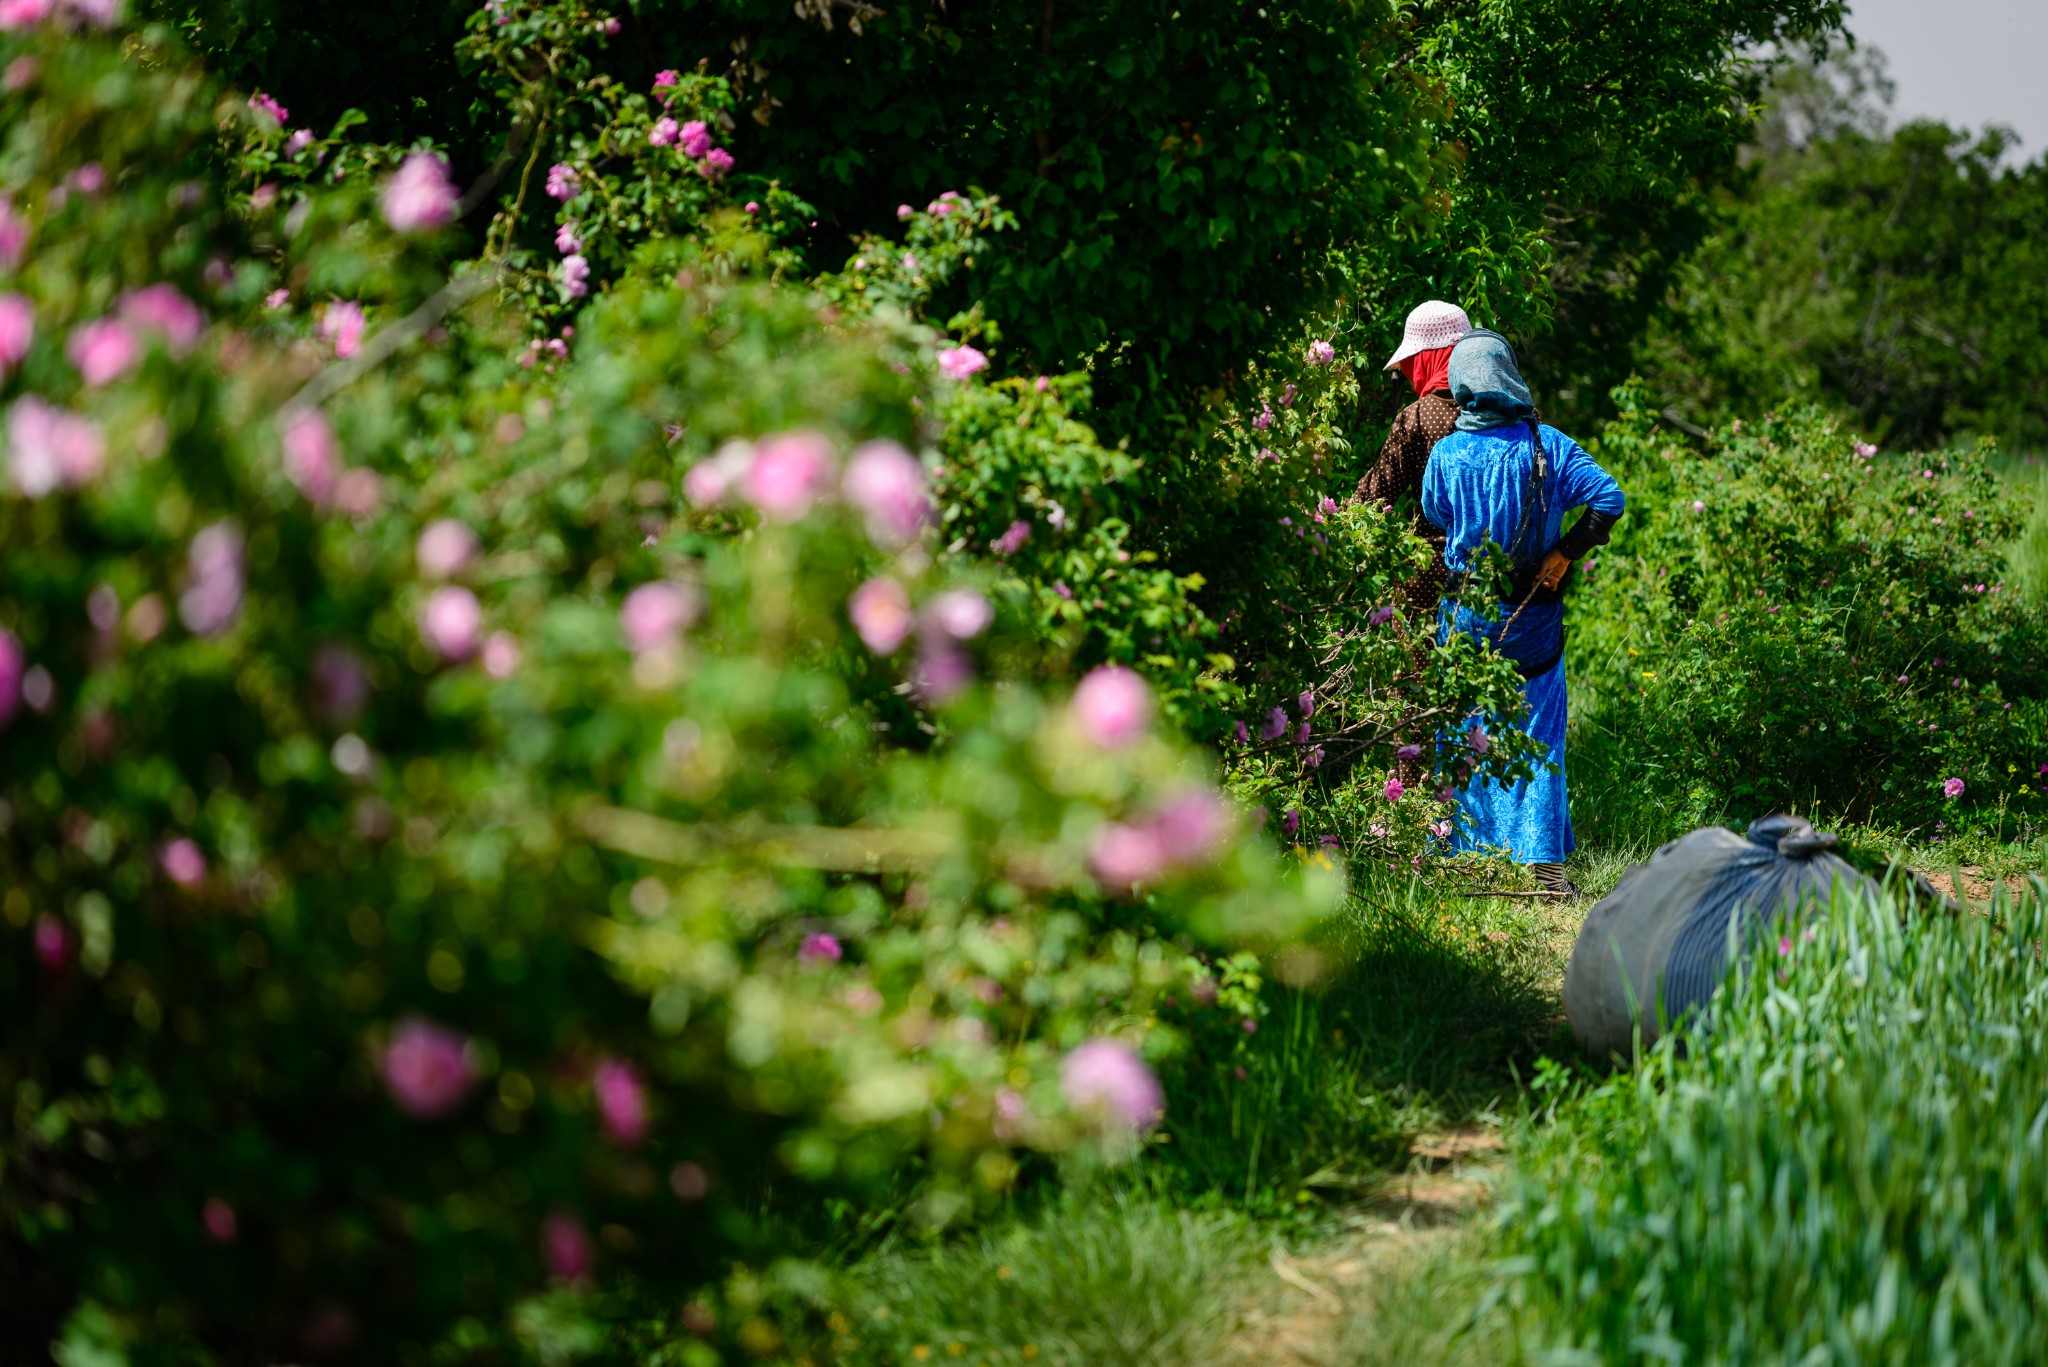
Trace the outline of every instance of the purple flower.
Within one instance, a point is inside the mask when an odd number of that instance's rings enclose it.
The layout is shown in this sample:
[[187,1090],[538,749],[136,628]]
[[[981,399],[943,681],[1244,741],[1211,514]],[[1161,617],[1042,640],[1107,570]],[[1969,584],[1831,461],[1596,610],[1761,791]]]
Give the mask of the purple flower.
[[249,108],[269,117],[281,128],[289,122],[289,114],[287,109],[271,96],[264,92],[258,91],[250,97],[247,103]]
[[1031,527],[1028,522],[1021,520],[1014,520],[1003,534],[990,543],[990,551],[1005,557],[1015,554],[1028,540],[1031,534]]
[[910,544],[933,515],[933,504],[926,490],[925,473],[915,458],[899,444],[887,440],[866,443],[852,454],[842,481],[842,493],[847,503],[862,512],[870,539],[887,550]]
[[11,202],[6,196],[0,196],[0,267],[11,270],[18,266],[29,236],[29,226],[26,220],[14,212]]
[[45,912],[37,918],[34,933],[34,946],[39,961],[47,972],[61,973],[69,966],[72,954],[72,939],[63,922]]
[[631,1062],[608,1056],[596,1065],[592,1078],[593,1093],[602,1126],[611,1140],[624,1146],[636,1146],[647,1138],[650,1126],[646,1102],[646,1089],[641,1073]]
[[287,140],[284,147],[285,155],[294,157],[301,153],[315,141],[315,136],[310,130],[301,129],[294,132]]
[[356,353],[366,325],[365,313],[359,303],[337,300],[328,305],[321,319],[318,330],[321,337],[332,342],[337,358],[345,359]]
[[564,202],[576,196],[580,189],[579,178],[574,168],[563,162],[551,165],[546,177],[545,190],[550,197]]
[[877,655],[893,654],[910,634],[913,622],[909,597],[902,585],[892,578],[878,577],[868,581],[855,590],[848,600],[848,615],[862,641],[871,652]]
[[1285,710],[1276,706],[1269,714],[1260,731],[1260,738],[1265,741],[1271,741],[1278,738],[1287,731],[1289,723]]
[[1274,415],[1269,407],[1263,407],[1261,413],[1253,419],[1252,424],[1253,429],[1262,432],[1270,428],[1274,420]]
[[962,344],[938,352],[938,367],[950,380],[963,381],[986,367],[988,363],[985,354],[970,346]]
[[470,563],[478,548],[478,540],[474,532],[463,522],[452,519],[439,519],[427,526],[421,533],[416,543],[415,556],[418,568],[423,577],[432,580],[448,579],[460,574]]
[[1297,834],[1300,824],[1300,814],[1298,808],[1289,808],[1283,817],[1282,826],[1283,834],[1290,838]]
[[816,431],[804,430],[767,437],[758,442],[753,458],[738,482],[742,496],[771,519],[786,522],[798,520],[808,512],[813,501],[826,489],[834,472],[834,456],[831,441]]
[[1404,761],[1411,761],[1419,758],[1422,752],[1422,747],[1418,744],[1407,744],[1398,748],[1395,753],[1397,759]]
[[621,606],[619,616],[621,629],[630,650],[637,655],[673,645],[683,631],[697,619],[700,609],[700,600],[695,590],[687,584],[669,581],[642,584],[628,593]]
[[1307,352],[1307,360],[1312,365],[1320,366],[1332,364],[1335,358],[1334,348],[1328,341],[1318,340],[1309,345]]
[[564,258],[561,264],[563,289],[568,298],[582,298],[588,294],[591,268],[587,258],[580,253],[572,253]]
[[1394,616],[1395,610],[1392,605],[1383,605],[1375,608],[1368,616],[1367,621],[1368,627],[1377,627],[1384,624]]
[[187,585],[180,597],[180,615],[188,630],[201,637],[216,635],[231,625],[238,613],[243,598],[243,535],[232,521],[222,520],[209,525],[195,535],[188,550]]
[[1314,715],[1315,705],[1313,689],[1300,693],[1297,701],[1300,714],[1304,719],[1310,718]]
[[806,936],[800,944],[798,957],[801,962],[813,964],[840,962],[843,956],[843,948],[840,941],[833,935],[823,932],[815,932]]
[[1090,670],[1077,687],[1069,707],[1083,735],[1094,744],[1105,749],[1120,748],[1138,739],[1148,728],[1153,706],[1150,688],[1138,674],[1121,666],[1109,665]]
[[161,336],[171,354],[182,356],[196,344],[205,328],[204,314],[172,284],[160,282],[126,293],[121,300],[117,310],[121,320],[138,332],[152,332]]
[[8,411],[7,452],[13,481],[20,492],[30,498],[40,497],[60,488],[79,488],[97,476],[104,464],[105,439],[92,419],[47,404],[32,394],[17,400]]
[[704,156],[699,165],[700,172],[707,180],[719,181],[734,168],[735,162],[730,153],[721,148],[711,148]]
[[679,140],[680,126],[674,118],[662,117],[653,124],[648,135],[648,140],[651,145],[658,147],[672,146]]
[[896,215],[899,221],[907,220],[914,216],[914,209],[909,204],[902,204],[897,207]]
[[1863,442],[1855,442],[1853,448],[1854,455],[1858,458],[1867,460],[1873,457],[1878,452],[1875,445]]
[[973,680],[972,662],[948,641],[927,639],[922,643],[910,682],[913,696],[922,702],[935,705],[944,703],[956,696]]
[[674,90],[682,83],[682,73],[675,69],[665,69],[657,73],[654,79],[652,89],[665,107],[671,102]]
[[1952,777],[1945,780],[1943,786],[1944,798],[1953,799],[1962,795],[1965,790],[1965,782],[1960,778]]
[[282,439],[285,474],[306,498],[316,506],[325,507],[330,503],[341,464],[341,452],[326,417],[318,409],[300,408],[292,411],[285,423]]
[[1164,1095],[1157,1078],[1132,1049],[1118,1041],[1097,1037],[1075,1048],[1063,1060],[1060,1071],[1061,1091],[1072,1107],[1114,1127],[1133,1133],[1150,1128],[1164,1116]]
[[558,228],[554,241],[558,252],[564,255],[578,255],[582,253],[584,244],[576,234],[575,225],[570,223],[562,223]]
[[556,1210],[543,1219],[539,1239],[543,1263],[552,1279],[567,1283],[586,1282],[595,1268],[596,1255],[593,1241],[581,1221],[566,1211]]
[[1203,864],[1213,859],[1227,838],[1232,824],[1231,808],[1220,795],[1206,788],[1189,789],[1170,799],[1151,816],[1146,823],[1164,859],[1171,865],[1185,867]]
[[1466,738],[1469,746],[1475,756],[1484,756],[1490,748],[1491,741],[1482,724],[1475,723],[1466,731]]
[[20,364],[27,354],[34,335],[34,307],[32,301],[19,293],[0,294],[0,380],[4,380],[7,372]]
[[1399,802],[1404,794],[1405,788],[1398,778],[1390,777],[1386,780],[1383,791],[1386,800],[1390,802]]
[[1234,737],[1238,744],[1249,744],[1249,733],[1245,722],[1241,719],[1235,722]]
[[684,154],[693,159],[702,159],[711,149],[711,136],[705,121],[691,120],[680,127],[678,136]]
[[383,1080],[396,1106],[415,1119],[433,1119],[447,1114],[459,1106],[477,1081],[468,1040],[456,1031],[414,1015],[399,1023],[379,1062]]
[[165,876],[182,887],[191,888],[203,880],[207,867],[203,854],[195,842],[185,837],[177,837],[165,843],[158,852],[158,864]]
[[1303,721],[1298,728],[1294,739],[1297,745],[1305,745],[1309,743],[1312,737],[1312,730],[1309,722]]
[[430,595],[422,606],[419,622],[422,637],[443,661],[455,662],[469,659],[477,651],[482,625],[481,605],[473,592],[463,586],[444,586]]
[[76,327],[69,336],[66,348],[67,354],[88,387],[97,388],[114,381],[133,368],[141,359],[141,348],[131,329],[117,318],[105,318]]
[[407,156],[383,190],[381,204],[384,219],[394,231],[405,234],[436,230],[453,221],[458,207],[459,194],[450,177],[447,163],[438,155],[426,152],[416,152]]

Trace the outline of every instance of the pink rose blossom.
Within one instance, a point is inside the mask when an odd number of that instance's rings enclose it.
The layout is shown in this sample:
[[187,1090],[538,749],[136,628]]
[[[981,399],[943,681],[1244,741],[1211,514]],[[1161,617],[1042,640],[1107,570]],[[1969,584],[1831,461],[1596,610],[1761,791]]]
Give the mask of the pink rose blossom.
[[205,329],[205,318],[202,312],[174,286],[164,281],[128,292],[123,296],[118,308],[120,319],[138,332],[153,332],[162,337],[168,350],[175,356],[182,356],[194,347]]
[[545,183],[545,191],[551,198],[565,202],[578,194],[580,189],[579,177],[573,167],[563,163],[556,163],[549,168]]
[[25,296],[14,293],[0,294],[0,380],[4,380],[7,372],[17,366],[25,359],[33,339],[35,314],[33,302]]
[[1191,789],[1169,800],[1150,817],[1147,823],[1165,860],[1175,867],[1189,867],[1206,863],[1214,857],[1228,836],[1232,823],[1231,807],[1219,794],[1207,789]]
[[74,328],[67,342],[67,354],[88,387],[98,388],[112,382],[134,368],[141,358],[141,348],[129,327],[118,319],[105,318]]
[[18,709],[21,698],[21,683],[26,663],[19,641],[9,632],[0,627],[0,729],[8,725]]
[[989,626],[994,616],[994,609],[981,595],[969,590],[950,590],[936,595],[926,606],[923,619],[931,629],[957,640],[968,640],[977,636]]
[[200,848],[189,838],[177,837],[164,844],[158,855],[159,866],[165,876],[182,887],[190,888],[202,882],[206,872],[206,862]]
[[682,73],[675,69],[666,69],[657,73],[654,79],[652,90],[661,100],[664,106],[670,103],[675,89],[682,83]]
[[8,456],[14,483],[22,495],[37,498],[61,488],[77,489],[96,477],[104,465],[105,441],[97,425],[90,419],[47,404],[32,394],[16,401],[8,411]]
[[1392,619],[1395,613],[1395,608],[1390,605],[1383,605],[1375,608],[1368,616],[1366,624],[1370,627],[1377,627]]
[[608,1136],[616,1143],[630,1147],[644,1142],[650,1130],[645,1083],[639,1070],[630,1062],[615,1058],[606,1058],[597,1064],[592,1077],[593,1093],[601,1123]]
[[896,215],[900,221],[907,220],[914,216],[915,212],[911,205],[903,204],[898,206]]
[[575,225],[565,222],[559,226],[554,239],[556,249],[563,255],[578,255],[582,253],[584,244],[576,234]]
[[805,430],[763,438],[757,445],[753,459],[738,483],[742,496],[771,519],[789,523],[805,516],[815,499],[826,490],[835,471],[832,444],[821,433]]
[[721,148],[711,148],[703,157],[699,165],[700,173],[707,179],[715,182],[723,179],[735,166],[735,160],[729,152]]
[[693,159],[702,159],[711,149],[711,136],[705,121],[691,120],[680,127],[677,138],[685,155]]
[[0,31],[10,31],[30,27],[44,20],[55,7],[56,0],[0,0]]
[[1856,442],[1853,446],[1853,453],[1857,458],[1867,460],[1873,457],[1877,452],[1877,447],[1873,444],[1862,442]]
[[454,578],[467,568],[478,550],[478,539],[469,526],[459,520],[443,518],[430,523],[421,533],[416,544],[415,554],[416,564],[422,576],[431,580]]
[[1962,795],[1966,786],[1964,780],[1952,777],[1945,780],[1943,785],[1944,798],[1953,799]]
[[858,448],[849,461],[842,482],[842,493],[847,503],[863,513],[869,537],[884,549],[895,549],[912,542],[934,514],[922,466],[900,445],[891,441],[873,441]]
[[367,322],[361,304],[351,301],[336,300],[328,305],[323,314],[318,330],[321,337],[332,342],[336,357],[343,359],[353,356],[358,349]]
[[1262,409],[1261,413],[1253,419],[1252,424],[1253,429],[1262,432],[1270,428],[1274,420],[1274,415],[1271,411],[1270,406]]
[[201,1211],[201,1225],[210,1241],[223,1245],[235,1243],[238,1232],[238,1222],[235,1210],[226,1202],[218,1198],[209,1198],[203,1204]]
[[1328,341],[1318,340],[1309,345],[1307,352],[1307,359],[1310,364],[1318,366],[1328,365],[1334,362],[1335,356],[1334,348]]
[[974,675],[972,665],[967,656],[948,642],[928,640],[922,643],[910,681],[913,695],[918,701],[930,705],[941,705],[953,699],[972,682]]
[[29,226],[26,220],[15,213],[10,200],[4,196],[0,196],[0,268],[11,270],[18,266],[25,249],[29,233]]
[[209,525],[194,536],[188,552],[187,585],[180,597],[180,616],[189,630],[201,637],[217,635],[234,623],[243,599],[243,536],[234,522],[223,520]]
[[268,94],[258,91],[250,97],[247,103],[249,108],[269,117],[281,127],[289,122],[289,113],[281,104]]
[[1157,833],[1144,826],[1109,822],[1097,833],[1090,856],[1090,866],[1097,877],[1110,888],[1124,890],[1136,884],[1151,882],[1165,870],[1167,861]]
[[677,142],[680,134],[680,126],[674,118],[662,117],[653,124],[648,135],[648,142],[655,147],[665,147],[673,145]]
[[759,202],[749,200],[743,207],[744,211],[750,215],[759,213],[760,207]]
[[342,458],[338,443],[324,414],[317,409],[301,408],[293,411],[286,420],[282,436],[285,474],[314,506],[325,507],[332,502],[335,484],[342,465]]
[[1083,678],[1073,696],[1070,709],[1085,738],[1104,749],[1117,749],[1139,738],[1148,728],[1153,708],[1152,692],[1141,677],[1127,668],[1112,665],[1095,668]]
[[1059,1078],[1062,1092],[1072,1107],[1132,1133],[1142,1131],[1157,1123],[1164,1116],[1164,1095],[1156,1076],[1131,1048],[1116,1040],[1097,1037],[1077,1047],[1063,1059]]
[[1405,788],[1398,778],[1391,777],[1386,780],[1383,791],[1387,802],[1399,802],[1404,794]]
[[579,252],[566,256],[561,263],[563,288],[569,298],[584,298],[589,292],[588,280],[591,273],[591,267],[586,257]]
[[1692,510],[1696,513],[1703,512],[1707,506],[1702,500],[1694,500],[1691,505]]
[[993,1098],[992,1131],[997,1140],[1006,1144],[1018,1142],[1024,1135],[1030,1123],[1030,1110],[1025,1098],[1013,1089],[1005,1087],[997,1089]]
[[975,348],[962,344],[939,352],[937,357],[939,368],[950,379],[961,382],[989,365],[986,356]]
[[1313,717],[1315,709],[1314,692],[1310,688],[1299,695],[1297,702],[1298,709],[1302,718],[1307,719]]
[[426,152],[416,152],[407,156],[382,190],[381,207],[386,222],[397,233],[410,234],[440,229],[454,220],[458,206],[459,194],[450,177],[447,163],[438,155]]
[[1395,753],[1398,760],[1411,761],[1419,758],[1422,752],[1422,747],[1418,744],[1407,744],[1398,748]]
[[74,942],[64,923],[46,912],[37,918],[34,931],[34,945],[38,960],[47,972],[61,973],[70,966]]
[[267,309],[274,310],[282,309],[290,300],[290,291],[285,288],[279,288],[266,295],[264,302]]
[[848,615],[862,641],[871,652],[877,655],[893,654],[909,635],[914,624],[909,597],[902,585],[892,578],[879,577],[868,581],[855,590],[848,600]]
[[671,646],[698,617],[701,605],[696,591],[687,584],[663,581],[639,585],[627,595],[620,608],[619,622],[628,647],[636,655]]
[[287,140],[284,146],[285,155],[295,157],[301,153],[315,141],[315,136],[310,130],[301,129],[294,132]]
[[490,677],[503,680],[510,677],[517,672],[521,659],[521,652],[517,640],[507,632],[499,631],[491,634],[484,642],[481,659],[484,670]]
[[843,948],[840,941],[833,935],[823,932],[815,932],[806,936],[799,947],[798,956],[799,960],[806,963],[839,963],[843,956]]
[[455,1031],[415,1015],[404,1020],[397,1027],[380,1060],[383,1081],[395,1104],[414,1119],[433,1119],[448,1114],[458,1107],[477,1082],[468,1039]]
[[543,1262],[551,1278],[564,1283],[580,1283],[588,1280],[595,1267],[596,1255],[593,1241],[581,1221],[565,1211],[558,1210],[547,1216],[541,1226],[539,1242]]
[[477,651],[482,624],[481,606],[474,593],[462,586],[444,586],[430,595],[422,606],[420,614],[420,629],[423,640],[445,661],[455,662],[469,659]]
[[332,505],[342,513],[356,517],[367,516],[376,510],[382,499],[382,479],[375,471],[359,467],[343,471],[336,482]]
[[1006,557],[1015,554],[1031,536],[1031,526],[1028,522],[1017,520],[1012,522],[1003,534],[990,543],[990,548],[993,553]]

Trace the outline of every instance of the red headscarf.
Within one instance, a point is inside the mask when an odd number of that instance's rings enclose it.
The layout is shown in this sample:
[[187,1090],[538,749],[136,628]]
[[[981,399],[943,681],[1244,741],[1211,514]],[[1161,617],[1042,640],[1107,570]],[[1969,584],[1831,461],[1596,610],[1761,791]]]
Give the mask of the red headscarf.
[[1433,392],[1449,388],[1448,367],[1453,345],[1418,352],[1398,362],[1398,369],[1411,384],[1418,398]]

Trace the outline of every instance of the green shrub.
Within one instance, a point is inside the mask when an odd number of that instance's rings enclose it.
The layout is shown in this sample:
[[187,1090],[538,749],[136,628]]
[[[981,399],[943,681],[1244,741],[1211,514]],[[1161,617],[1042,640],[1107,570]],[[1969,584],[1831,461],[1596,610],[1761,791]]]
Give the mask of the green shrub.
[[2048,1059],[2041,1019],[2048,983],[2037,948],[2048,927],[2038,888],[1990,918],[1846,898],[1804,934],[1791,933],[1715,999],[1710,1037],[1666,1036],[1633,1071],[1561,1105],[1518,1146],[1518,1177],[1503,1211],[1503,1240],[1529,1311],[1530,1344],[1562,1362],[2035,1362],[2048,1350],[2048,1166],[2042,1154]]

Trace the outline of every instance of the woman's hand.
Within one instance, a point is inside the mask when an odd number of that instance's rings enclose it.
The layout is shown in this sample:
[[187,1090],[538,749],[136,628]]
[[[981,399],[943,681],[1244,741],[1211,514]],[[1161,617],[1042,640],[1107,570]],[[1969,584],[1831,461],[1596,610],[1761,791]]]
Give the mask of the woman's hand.
[[1573,561],[1561,551],[1553,550],[1547,556],[1538,571],[1535,581],[1535,587],[1547,591],[1557,589]]

